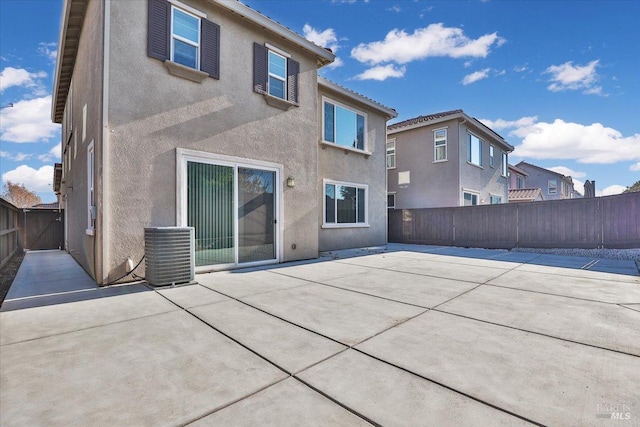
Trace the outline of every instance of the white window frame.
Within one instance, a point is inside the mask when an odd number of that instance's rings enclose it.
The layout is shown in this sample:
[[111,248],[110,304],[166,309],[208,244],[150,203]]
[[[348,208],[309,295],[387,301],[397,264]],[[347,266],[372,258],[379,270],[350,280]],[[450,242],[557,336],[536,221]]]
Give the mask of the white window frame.
[[91,141],[87,149],[87,224],[86,235],[95,235],[95,221],[92,214],[96,210],[95,203],[95,158],[94,141]]
[[[525,188],[525,180],[524,176],[518,174],[517,176],[516,174],[516,188],[518,189]],[[520,186],[520,183],[522,183],[522,186]]]
[[476,199],[476,204],[474,205],[469,205],[472,206],[476,206],[480,204],[480,192],[478,192],[473,190],[463,189],[461,197],[461,206],[468,206],[464,204],[465,198],[464,199],[465,194],[468,194],[475,197]]
[[[171,22],[170,29],[170,60],[174,63],[174,46],[173,39],[175,39],[192,46],[196,47],[196,66],[192,69],[200,70],[201,47],[202,29],[201,19],[206,15],[199,13],[194,9],[176,1],[170,1],[171,5],[171,13],[170,18]],[[174,10],[178,10],[198,20],[198,41],[197,43],[179,36],[174,33]],[[186,67],[191,68],[183,64],[179,64]]]
[[[386,146],[386,165],[387,169],[395,169],[396,167],[396,139],[392,139],[387,141]],[[390,166],[390,159],[392,159],[393,166]],[[390,146],[391,145],[394,147],[390,148]]]
[[508,175],[508,155],[505,151],[501,151],[501,176],[506,178]]
[[[323,179],[323,186],[322,190],[323,204],[322,219],[323,223],[322,228],[364,228],[369,227],[369,186],[366,184],[361,184],[327,179]],[[326,223],[326,185],[342,186],[353,187],[357,189],[364,189],[365,193],[365,202],[364,223]],[[336,222],[338,217],[337,210],[337,203],[335,203],[334,212]],[[359,205],[356,201],[356,207]],[[356,213],[356,219],[357,217],[357,211]]]
[[[388,192],[387,195],[387,208],[390,209],[395,209],[396,207],[396,192]],[[388,200],[389,196],[392,196],[393,198],[393,205],[389,205]]]
[[[479,137],[471,132],[467,132],[467,163],[482,168],[483,160],[482,150],[483,140]],[[472,154],[473,146],[471,138],[474,138],[478,140],[478,145],[479,163],[475,163],[472,161],[473,157]]]
[[[324,144],[342,149],[353,151],[370,155],[371,154],[368,150],[368,137],[367,133],[368,125],[368,115],[364,112],[327,97],[323,96],[322,101],[321,113],[322,117],[322,142]],[[325,138],[325,103],[331,104],[335,107],[340,107],[363,117],[364,118],[363,149],[356,148],[339,144],[336,142],[327,141]],[[337,136],[337,121],[335,118],[336,114],[334,108],[334,137]],[[356,136],[357,134],[357,119],[354,125],[356,128]]]
[[[548,195],[555,195],[557,194],[558,186],[558,180],[556,179],[549,179],[548,182]],[[552,182],[556,183],[552,186]],[[553,188],[553,192],[552,190]]]
[[[502,196],[492,195],[490,195],[489,200],[490,200],[490,204],[502,204]],[[497,203],[493,203],[494,199],[497,199]]]
[[[433,163],[448,161],[448,132],[447,128],[440,128],[433,130],[434,148],[434,155],[433,159],[434,159]],[[445,154],[443,159],[437,159],[437,148],[441,147],[444,146]],[[440,131],[444,131],[444,139],[440,138],[439,140],[435,135]],[[444,143],[438,143],[444,141]]]
[[495,167],[495,148],[494,146],[490,144],[489,149],[489,159],[490,167],[493,168]]
[[83,107],[82,114],[82,142],[83,144],[86,140],[87,131],[86,133],[87,122],[87,104],[85,103]]
[[[283,97],[277,96],[271,93],[270,81],[269,78],[267,80],[267,91],[269,95],[279,99],[288,100],[288,87],[287,83],[288,69],[288,64],[286,56],[278,52],[274,49],[268,47],[267,60],[268,77],[271,77],[272,77],[283,82]],[[271,70],[269,58],[269,54],[273,54],[283,59],[284,59],[284,78],[276,74],[271,72]]]

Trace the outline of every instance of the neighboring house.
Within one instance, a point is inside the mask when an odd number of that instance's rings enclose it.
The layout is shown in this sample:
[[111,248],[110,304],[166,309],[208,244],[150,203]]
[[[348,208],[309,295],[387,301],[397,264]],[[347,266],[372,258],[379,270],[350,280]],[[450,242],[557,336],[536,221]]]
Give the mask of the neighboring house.
[[529,174],[527,172],[513,165],[509,164],[508,166],[509,176],[509,189],[522,189],[527,188],[526,183],[526,178]]
[[545,201],[544,196],[542,190],[539,188],[524,188],[520,189],[510,189],[508,199],[509,203],[533,202],[538,201]]
[[570,199],[578,197],[582,197],[574,188],[572,177],[563,175],[559,173],[522,161],[515,166],[527,173],[527,187],[532,188],[538,188],[542,189],[545,200],[549,200]]
[[388,126],[387,144],[388,204],[389,208],[426,208],[505,203],[508,201],[508,153],[513,151],[513,147],[499,135],[476,119],[469,116],[461,110],[455,110],[415,118],[397,123]]
[[144,256],[144,228],[152,226],[194,226],[196,272],[318,257],[318,251],[385,244],[387,223],[385,161],[386,124],[396,111],[317,76],[317,69],[334,61],[335,55],[237,1],[211,0],[188,0],[108,1],[64,0],[51,117],[62,126],[62,167],[55,185],[66,205],[66,249],[101,284],[110,283]]

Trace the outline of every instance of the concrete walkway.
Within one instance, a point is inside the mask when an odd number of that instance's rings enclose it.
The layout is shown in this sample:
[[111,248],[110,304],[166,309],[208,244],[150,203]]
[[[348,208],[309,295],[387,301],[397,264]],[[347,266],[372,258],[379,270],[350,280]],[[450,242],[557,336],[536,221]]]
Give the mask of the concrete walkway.
[[628,262],[607,262],[607,271],[592,271],[575,258],[500,251],[401,245],[389,245],[386,249],[332,252],[321,260],[196,276],[200,284],[152,291],[140,285],[98,289],[68,255],[61,252],[28,252],[0,316],[0,426],[48,425],[441,425],[603,425],[640,426],[640,275]]

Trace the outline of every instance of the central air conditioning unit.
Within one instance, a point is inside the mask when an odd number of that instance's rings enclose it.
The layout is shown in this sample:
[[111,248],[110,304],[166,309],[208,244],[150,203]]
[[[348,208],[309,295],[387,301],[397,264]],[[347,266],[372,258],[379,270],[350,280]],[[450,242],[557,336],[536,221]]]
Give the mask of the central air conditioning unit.
[[145,279],[151,286],[165,286],[186,283],[193,281],[195,268],[194,261],[194,246],[195,232],[193,227],[151,227],[145,229]]

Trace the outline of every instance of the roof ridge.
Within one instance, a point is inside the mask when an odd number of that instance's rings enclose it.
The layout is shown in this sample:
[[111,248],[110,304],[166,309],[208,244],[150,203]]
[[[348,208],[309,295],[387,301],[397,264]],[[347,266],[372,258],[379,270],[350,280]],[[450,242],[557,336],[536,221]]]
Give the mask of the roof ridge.
[[392,124],[387,127],[390,129],[394,129],[420,123],[455,114],[463,113],[463,109],[455,109],[426,115],[422,115],[409,119],[396,123]]

